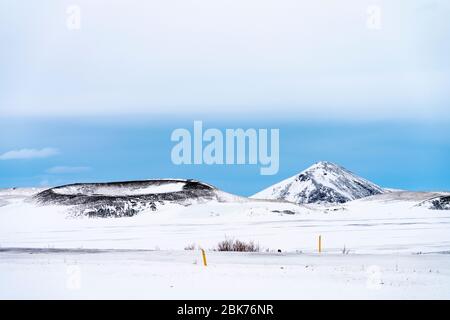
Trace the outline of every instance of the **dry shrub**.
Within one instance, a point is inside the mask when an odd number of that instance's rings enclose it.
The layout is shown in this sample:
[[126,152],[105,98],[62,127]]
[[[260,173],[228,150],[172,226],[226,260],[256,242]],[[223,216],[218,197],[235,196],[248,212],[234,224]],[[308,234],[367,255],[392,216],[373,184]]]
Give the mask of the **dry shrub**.
[[193,244],[191,244],[185,247],[184,250],[195,250],[196,248],[196,246],[194,242]]
[[259,245],[254,243],[253,241],[246,242],[238,240],[228,239],[226,239],[218,243],[216,250],[219,251],[224,251],[245,252],[259,252],[260,250]]

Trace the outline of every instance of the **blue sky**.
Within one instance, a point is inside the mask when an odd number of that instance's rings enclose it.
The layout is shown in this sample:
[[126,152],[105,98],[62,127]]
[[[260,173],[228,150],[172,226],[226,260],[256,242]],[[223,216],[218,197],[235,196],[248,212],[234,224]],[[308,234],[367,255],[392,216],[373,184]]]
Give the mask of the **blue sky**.
[[[450,159],[449,139],[450,109],[450,4],[443,0],[346,0],[342,1],[256,0],[210,0],[124,1],[110,0],[51,1],[0,0],[0,187],[61,184],[78,181],[98,181],[166,177],[185,177],[201,179],[236,193],[251,194],[320,160],[334,161],[381,185],[418,190],[450,190],[449,171],[446,166]],[[193,120],[203,120],[206,126],[222,128],[280,128],[280,172],[274,176],[260,176],[257,166],[174,166],[170,160],[170,131],[179,127],[191,128]],[[81,11],[81,29],[72,31],[67,28],[67,6],[77,4]],[[374,5],[380,9],[380,29],[367,28],[368,8]]]
[[450,190],[450,171],[448,167],[450,151],[450,127],[444,123],[436,122],[330,122],[326,121],[318,122],[259,119],[249,120],[204,120],[204,128],[280,128],[280,169],[277,175],[261,176],[257,165],[173,165],[170,156],[171,149],[175,143],[170,141],[171,131],[177,128],[186,128],[192,131],[193,119],[156,117],[122,118],[59,118],[48,119],[22,118],[0,123],[2,136],[15,137],[1,143],[2,150],[13,150],[21,146],[39,149],[47,146],[56,149],[58,153],[42,158],[7,160],[0,161],[0,187],[54,185],[76,182],[161,178],[193,178],[209,182],[227,191],[245,195],[250,195],[280,180],[297,173],[317,161],[324,160],[333,161],[382,186],[415,190]]

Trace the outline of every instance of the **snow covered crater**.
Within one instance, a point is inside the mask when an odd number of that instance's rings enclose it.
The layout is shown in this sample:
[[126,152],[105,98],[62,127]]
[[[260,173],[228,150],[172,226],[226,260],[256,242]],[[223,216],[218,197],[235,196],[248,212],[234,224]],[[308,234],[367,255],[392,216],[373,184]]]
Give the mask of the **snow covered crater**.
[[52,204],[59,205],[72,206],[72,212],[76,215],[83,215],[91,217],[114,217],[133,216],[140,212],[147,210],[155,211],[159,205],[164,205],[168,203],[174,203],[182,205],[187,205],[197,201],[218,200],[218,196],[217,189],[209,185],[194,180],[159,179],[153,180],[100,183],[80,183],[52,188],[38,193],[34,198],[39,204],[46,205]]
[[86,195],[91,196],[95,195],[112,196],[130,196],[150,194],[156,194],[176,192],[182,191],[187,182],[186,181],[168,180],[149,180],[149,181],[125,183],[126,182],[118,183],[90,184],[80,184],[70,185],[53,188],[53,191],[58,194],[65,195]]

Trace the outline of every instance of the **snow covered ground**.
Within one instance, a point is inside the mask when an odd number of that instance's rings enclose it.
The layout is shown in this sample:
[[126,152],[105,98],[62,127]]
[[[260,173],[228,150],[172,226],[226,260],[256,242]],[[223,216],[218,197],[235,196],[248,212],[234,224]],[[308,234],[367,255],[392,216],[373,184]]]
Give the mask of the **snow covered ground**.
[[[391,253],[421,253],[440,252],[450,250],[450,210],[430,210],[415,205],[432,194],[400,193],[379,195],[336,206],[303,206],[273,201],[251,201],[211,202],[188,206],[170,204],[163,206],[157,211],[146,211],[133,217],[119,218],[69,218],[66,206],[38,206],[29,200],[31,192],[16,191],[1,195],[3,204],[0,208],[0,246],[5,247],[69,248],[140,249],[181,250],[193,243],[207,249],[212,248],[225,237],[257,242],[264,249],[311,253],[317,252],[318,235],[322,236],[324,252],[339,253],[345,248],[353,253],[368,253],[372,254]],[[285,210],[297,214],[283,214]]]
[[[119,218],[74,218],[67,214],[67,206],[37,206],[30,197],[39,190],[0,190],[0,298],[269,298],[450,298],[450,210],[431,210],[416,205],[435,194],[430,193],[395,192],[378,195],[335,206],[298,205],[273,201],[248,201],[210,202],[187,206],[168,204],[155,211],[145,211],[133,217]],[[211,251],[224,237],[256,241],[264,251],[258,254],[220,253]],[[191,243],[207,249],[209,267],[203,268],[198,251],[183,251]],[[75,273],[81,275],[81,288],[68,288],[67,283]],[[318,235],[322,236],[323,254],[317,254]],[[100,252],[87,249],[105,249]],[[32,252],[22,248],[35,248]]]
[[18,250],[0,252],[0,298],[74,299],[235,299],[406,299],[450,298],[450,255],[320,255],[261,253],[229,253],[207,252],[208,266],[204,267],[201,263],[200,251],[51,251],[37,251]]

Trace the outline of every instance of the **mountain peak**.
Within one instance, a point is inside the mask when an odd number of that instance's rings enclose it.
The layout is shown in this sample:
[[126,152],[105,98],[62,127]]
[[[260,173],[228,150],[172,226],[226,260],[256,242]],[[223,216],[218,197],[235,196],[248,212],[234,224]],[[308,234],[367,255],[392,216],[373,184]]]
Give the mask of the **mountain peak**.
[[317,162],[310,167],[319,166],[339,166],[331,162],[327,161],[320,161],[318,162]]
[[356,175],[343,167],[328,161],[319,161],[298,174],[280,182],[254,195],[252,198],[273,199],[285,200],[297,203],[342,203],[376,194],[383,193],[383,189],[375,184]]
[[346,169],[334,163],[327,161],[320,161],[315,163],[305,170],[303,171],[315,169],[321,169],[319,168],[326,169],[332,169],[337,168],[344,169],[344,170]]

